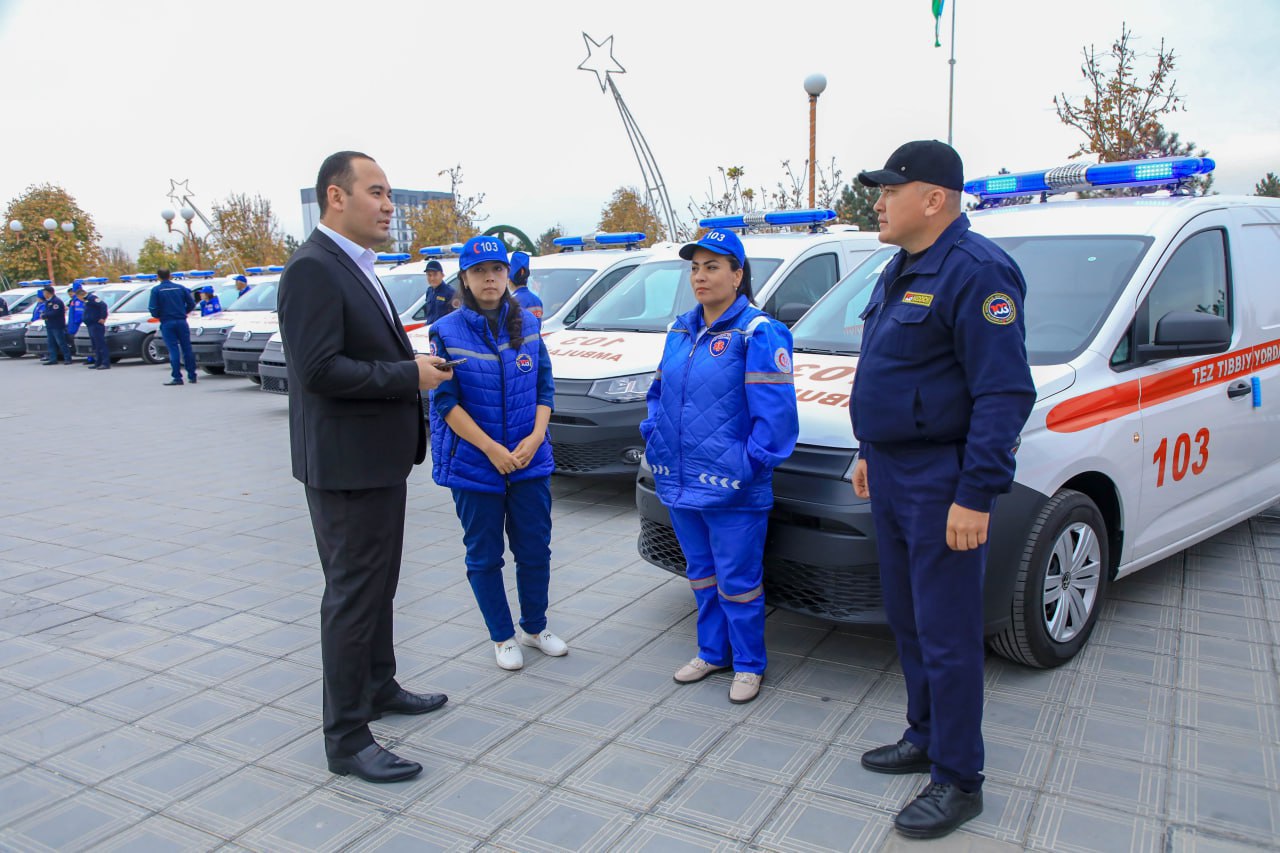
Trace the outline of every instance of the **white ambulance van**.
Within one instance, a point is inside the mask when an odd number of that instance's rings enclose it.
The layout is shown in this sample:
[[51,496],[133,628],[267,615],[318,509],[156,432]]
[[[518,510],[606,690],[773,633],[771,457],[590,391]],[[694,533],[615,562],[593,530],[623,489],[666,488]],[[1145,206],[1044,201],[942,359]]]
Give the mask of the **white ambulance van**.
[[[1039,398],[1021,436],[1014,489],[999,499],[993,513],[985,589],[987,634],[993,651],[1033,667],[1051,667],[1071,659],[1087,640],[1112,581],[1144,568],[1249,517],[1280,499],[1280,289],[1280,199],[1179,195],[1179,183],[1214,166],[1204,158],[1169,158],[990,177],[965,185],[986,204],[1015,196],[1123,186],[1174,186],[1150,196],[1000,206],[969,213],[973,230],[994,240],[1016,259],[1027,281],[1025,312],[1027,347]],[[849,482],[856,451],[847,408],[861,335],[859,316],[892,250],[886,248],[845,279],[793,327],[801,435],[795,453],[774,474],[775,501],[765,555],[767,601],[780,607],[847,622],[884,622],[870,504],[855,497]],[[640,553],[652,563],[681,574],[685,561],[646,471],[636,488],[641,516]]]
[[[638,426],[646,414],[645,397],[662,354],[667,329],[676,317],[696,306],[689,282],[689,263],[679,258],[677,244],[653,251],[652,255],[584,313],[572,326],[546,336],[556,387],[550,433],[558,473],[600,476],[635,475],[644,452]],[[793,322],[861,260],[880,246],[877,237],[850,226],[823,226],[835,218],[834,211],[805,209],[702,219],[700,228],[741,228],[757,306],[784,321]],[[753,233],[753,229],[804,226],[804,232]]]
[[531,257],[530,262],[530,276],[528,288],[543,301],[542,333],[546,335],[573,323],[632,271],[656,251],[669,250],[672,244],[659,244],[645,249],[639,246],[648,236],[641,232],[602,233],[554,238],[553,243],[562,250],[558,253]]

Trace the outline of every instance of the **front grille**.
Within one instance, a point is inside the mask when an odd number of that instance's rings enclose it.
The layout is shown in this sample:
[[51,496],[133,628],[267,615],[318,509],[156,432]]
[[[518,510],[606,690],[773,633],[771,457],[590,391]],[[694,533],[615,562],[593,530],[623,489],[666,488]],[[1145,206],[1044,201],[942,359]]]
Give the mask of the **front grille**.
[[605,441],[581,443],[559,443],[552,441],[552,448],[557,472],[579,474],[590,473],[602,468],[622,462],[621,450],[625,449],[615,441]]
[[[837,621],[850,622],[883,622],[882,592],[878,572],[855,572],[847,569],[823,567],[772,557],[766,553],[764,559],[765,598],[769,605]],[[646,560],[670,572],[685,575],[686,560],[672,527],[642,517],[638,546],[639,553]]]
[[225,358],[224,362],[225,372],[230,374],[246,376],[258,376],[258,366],[256,361],[250,361],[239,359]]
[[197,365],[216,365],[222,363],[222,355],[221,351],[193,350]]
[[287,394],[288,390],[288,382],[286,377],[275,377],[263,375],[261,378],[261,390],[268,392],[283,394]]

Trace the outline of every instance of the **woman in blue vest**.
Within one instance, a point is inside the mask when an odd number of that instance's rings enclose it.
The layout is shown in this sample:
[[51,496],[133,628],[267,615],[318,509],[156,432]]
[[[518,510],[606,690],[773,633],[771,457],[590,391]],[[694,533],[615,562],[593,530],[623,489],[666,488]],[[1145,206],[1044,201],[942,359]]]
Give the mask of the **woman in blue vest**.
[[729,700],[738,705],[756,698],[766,666],[762,557],[769,511],[773,504],[772,469],[792,453],[798,434],[797,404],[792,373],[792,340],[789,331],[753,305],[749,268],[741,241],[732,231],[712,230],[697,242],[682,247],[680,256],[691,262],[691,284],[698,307],[677,318],[668,332],[661,363],[648,393],[648,417],[640,426],[646,442],[646,461],[654,473],[658,496],[668,508],[672,524],[687,561],[687,575],[697,603],[698,655],[674,674],[676,682],[690,684],[731,666],[735,672]]
[[[494,644],[498,666],[515,671],[524,666],[520,645],[537,648],[551,657],[567,654],[567,644],[546,628],[550,566],[550,478],[554,465],[547,433],[554,393],[549,356],[541,338],[539,321],[507,293],[509,261],[503,243],[495,237],[479,236],[466,241],[459,263],[460,308],[433,323],[430,334],[433,354],[458,362],[452,379],[431,393],[433,480],[451,489],[464,534],[468,578]],[[504,528],[514,556],[521,617],[518,637],[512,619],[503,578]]]

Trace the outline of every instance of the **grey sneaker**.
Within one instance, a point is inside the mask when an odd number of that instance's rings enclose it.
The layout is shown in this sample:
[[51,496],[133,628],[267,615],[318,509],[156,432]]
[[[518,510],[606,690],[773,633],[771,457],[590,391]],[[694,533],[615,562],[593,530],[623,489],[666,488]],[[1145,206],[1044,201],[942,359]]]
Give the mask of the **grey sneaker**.
[[702,680],[714,673],[729,668],[725,666],[716,666],[710,664],[699,657],[696,657],[679,669],[673,676],[675,681],[682,684],[694,683]]

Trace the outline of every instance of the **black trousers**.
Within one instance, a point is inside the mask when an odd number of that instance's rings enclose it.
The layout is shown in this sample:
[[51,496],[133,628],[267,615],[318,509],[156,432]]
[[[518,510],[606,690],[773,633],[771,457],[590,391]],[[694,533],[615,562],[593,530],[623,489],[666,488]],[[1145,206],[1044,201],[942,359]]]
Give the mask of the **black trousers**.
[[368,726],[374,706],[393,697],[399,691],[393,642],[393,601],[398,583],[403,545],[407,489],[403,483],[393,487],[362,490],[325,490],[306,487],[306,495],[326,584],[321,606],[321,637],[323,676],[323,726],[327,756],[336,757],[352,755],[374,742]]

